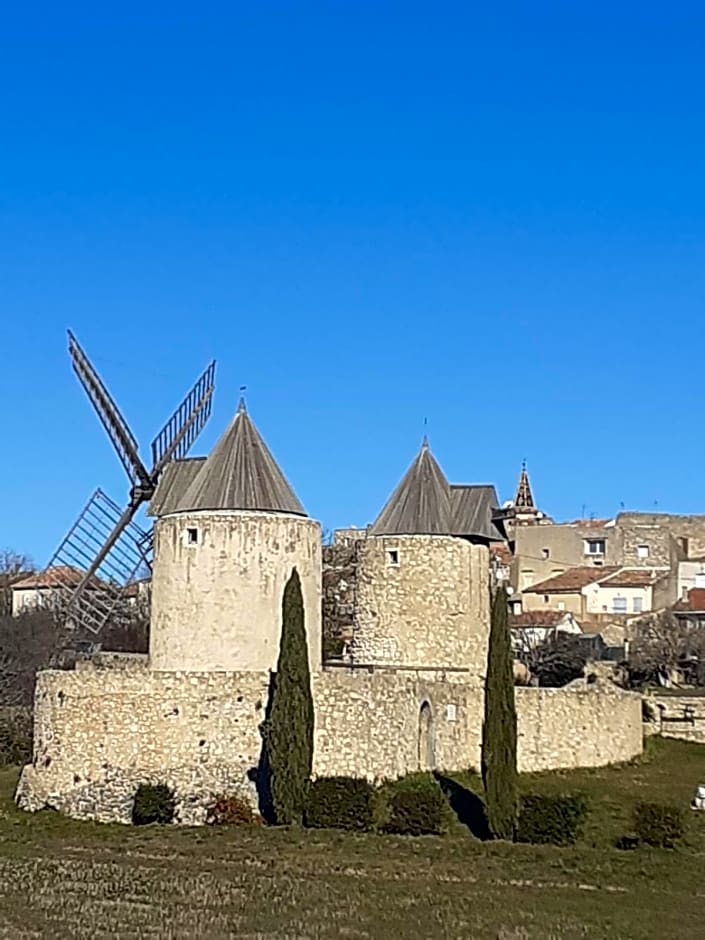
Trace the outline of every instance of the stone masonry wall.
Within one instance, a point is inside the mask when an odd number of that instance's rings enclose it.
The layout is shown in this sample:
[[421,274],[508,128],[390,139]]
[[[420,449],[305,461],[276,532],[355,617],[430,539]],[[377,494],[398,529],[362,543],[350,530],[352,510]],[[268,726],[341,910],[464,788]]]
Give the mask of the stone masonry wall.
[[627,760],[642,753],[641,697],[637,694],[624,692],[608,680],[590,685],[571,686],[558,689],[536,688],[516,688],[518,728],[518,763],[521,773],[561,768],[595,767]]
[[489,628],[489,559],[486,547],[473,545],[462,539],[440,536],[386,536],[367,539],[358,543],[357,617],[351,651],[354,662],[362,664],[459,668],[476,677],[484,675]]
[[668,737],[677,738],[705,744],[705,696],[687,695],[656,695],[648,695],[644,700],[651,719],[649,731]]
[[[39,675],[35,705],[34,763],[24,768],[18,791],[18,804],[32,811],[48,805],[79,818],[129,822],[134,793],[140,782],[165,782],[176,790],[178,822],[202,824],[207,807],[220,793],[237,793],[257,805],[253,778],[261,753],[260,725],[265,713],[269,684],[269,673],[169,673],[148,671],[145,658],[131,657],[128,668],[101,668],[86,663],[73,672],[47,671]],[[312,676],[316,716],[314,774],[353,774],[374,780],[401,775],[431,765],[440,770],[479,768],[483,694],[480,682],[443,681],[411,672],[331,670]],[[641,751],[641,699],[607,684],[561,689],[517,689],[520,771],[530,771],[561,767],[596,766],[630,758]],[[430,715],[427,738],[422,735],[422,707]]]
[[155,558],[153,571],[150,640],[151,667],[156,670],[229,671],[274,669],[278,657],[284,587],[295,566],[300,577],[305,610],[311,669],[316,672],[321,666],[321,533],[319,524],[305,517],[283,514],[232,511],[179,513],[159,518],[155,525]]

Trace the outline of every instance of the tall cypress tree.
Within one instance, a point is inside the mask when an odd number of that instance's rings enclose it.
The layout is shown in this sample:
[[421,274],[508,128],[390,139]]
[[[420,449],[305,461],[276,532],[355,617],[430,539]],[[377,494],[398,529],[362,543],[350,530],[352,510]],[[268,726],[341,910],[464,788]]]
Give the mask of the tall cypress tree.
[[280,648],[268,717],[264,733],[273,815],[278,824],[299,824],[302,819],[306,790],[312,771],[314,717],[303,601],[299,576],[295,567],[283,593]]
[[513,839],[517,815],[517,766],[516,759],[517,735],[513,672],[513,659],[508,618],[508,602],[505,589],[501,586],[495,593],[492,605],[487,672],[485,686],[485,704],[482,743],[482,774],[486,797],[486,805],[489,829],[495,838]]

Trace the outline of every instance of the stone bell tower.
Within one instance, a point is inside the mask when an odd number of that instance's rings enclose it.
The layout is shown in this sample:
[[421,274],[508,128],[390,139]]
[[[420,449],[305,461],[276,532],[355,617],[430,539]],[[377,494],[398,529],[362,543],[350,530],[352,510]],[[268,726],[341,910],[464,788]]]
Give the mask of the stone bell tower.
[[295,566],[299,574],[303,593],[311,671],[321,669],[321,532],[319,524],[309,518],[250,418],[243,399],[232,422],[207,459],[175,462],[163,477],[153,503],[156,512],[150,646],[150,669],[158,671],[220,672],[265,671],[275,668],[279,649],[284,587]]

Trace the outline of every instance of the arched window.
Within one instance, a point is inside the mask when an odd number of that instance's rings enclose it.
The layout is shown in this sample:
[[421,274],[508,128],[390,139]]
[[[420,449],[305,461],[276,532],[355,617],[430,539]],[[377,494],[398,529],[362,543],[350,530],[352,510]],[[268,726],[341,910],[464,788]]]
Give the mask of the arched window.
[[433,721],[431,707],[427,701],[421,705],[419,716],[418,745],[418,760],[419,770],[424,771],[433,770],[435,762],[434,753],[433,728]]

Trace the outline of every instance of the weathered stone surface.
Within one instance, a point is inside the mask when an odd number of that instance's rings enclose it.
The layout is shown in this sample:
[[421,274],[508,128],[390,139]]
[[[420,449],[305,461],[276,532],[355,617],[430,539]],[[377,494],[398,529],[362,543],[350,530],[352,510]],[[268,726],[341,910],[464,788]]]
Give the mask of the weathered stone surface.
[[414,668],[461,670],[476,678],[484,675],[489,627],[489,561],[487,547],[473,545],[463,539],[441,536],[368,537],[358,543],[357,609],[351,651],[355,662]]
[[283,589],[295,566],[299,574],[304,602],[312,672],[321,668],[321,533],[319,524],[305,517],[274,513],[229,511],[225,512],[188,512],[162,517],[155,524],[155,560],[152,585],[152,616],[150,634],[150,662],[152,670],[189,670],[195,673],[209,671],[267,670],[275,668],[278,655]]
[[[87,663],[77,672],[49,671],[40,674],[36,691],[34,761],[24,769],[17,794],[18,804],[31,811],[48,805],[77,818],[129,822],[135,791],[140,782],[165,782],[176,791],[178,823],[204,823],[207,808],[219,794],[239,794],[257,806],[253,779],[260,760],[262,744],[260,726],[265,714],[270,673],[169,673],[138,669],[93,668]],[[480,680],[407,669],[374,671],[334,669],[312,676],[316,719],[314,774],[347,774],[377,780],[396,777],[426,766],[430,753],[433,766],[444,771],[479,766],[484,691]],[[520,770],[531,771],[559,767],[595,766],[628,759],[641,751],[641,697],[623,692],[609,682],[563,689],[517,689]],[[431,710],[427,740],[421,738],[421,706]]]

